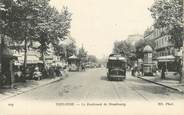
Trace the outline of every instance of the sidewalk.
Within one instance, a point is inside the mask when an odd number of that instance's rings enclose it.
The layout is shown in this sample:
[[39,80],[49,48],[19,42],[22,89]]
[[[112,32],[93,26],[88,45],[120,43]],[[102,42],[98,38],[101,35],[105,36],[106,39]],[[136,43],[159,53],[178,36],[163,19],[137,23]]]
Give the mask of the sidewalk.
[[161,75],[160,74],[153,76],[138,76],[138,78],[140,78],[146,81],[154,83],[158,85],[162,85],[163,86],[177,91],[181,93],[184,93],[184,81],[183,83],[179,83],[179,76],[174,74],[175,73],[170,72],[166,74],[166,79],[162,80],[161,77]]
[[0,101],[7,99],[11,97],[13,97],[32,90],[43,86],[48,85],[55,82],[59,81],[66,77],[67,75],[64,76],[52,78],[48,78],[37,81],[33,80],[28,80],[24,83],[15,83],[13,84],[13,88],[0,88]]

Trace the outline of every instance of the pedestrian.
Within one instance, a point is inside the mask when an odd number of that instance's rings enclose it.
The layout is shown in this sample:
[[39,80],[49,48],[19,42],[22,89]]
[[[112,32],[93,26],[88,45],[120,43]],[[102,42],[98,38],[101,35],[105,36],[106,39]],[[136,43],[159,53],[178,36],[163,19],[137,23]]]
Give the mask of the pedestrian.
[[83,64],[81,64],[82,71],[85,71],[85,65]]
[[161,77],[161,79],[165,79],[166,66],[164,63],[162,66]]
[[131,67],[131,75],[134,76],[134,69],[135,68]]
[[179,75],[179,81],[181,84],[182,80],[182,66],[183,68],[182,60],[183,59],[179,58],[177,64],[177,71]]
[[143,76],[143,64],[141,64],[140,73],[141,71],[141,76]]

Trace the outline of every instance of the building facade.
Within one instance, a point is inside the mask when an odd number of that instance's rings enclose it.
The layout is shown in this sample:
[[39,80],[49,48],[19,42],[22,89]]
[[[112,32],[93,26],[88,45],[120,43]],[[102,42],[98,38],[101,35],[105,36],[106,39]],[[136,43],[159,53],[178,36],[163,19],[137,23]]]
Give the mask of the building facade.
[[154,29],[147,35],[143,37],[147,40],[153,40],[155,43],[154,51],[156,52],[155,54],[156,60],[158,64],[158,66],[161,70],[162,65],[165,64],[166,64],[168,72],[169,71],[175,71],[175,68],[174,67],[176,66],[174,62],[175,62],[175,49],[173,43],[169,40],[171,39],[171,35],[169,35],[168,30],[165,28],[161,28],[163,29]]

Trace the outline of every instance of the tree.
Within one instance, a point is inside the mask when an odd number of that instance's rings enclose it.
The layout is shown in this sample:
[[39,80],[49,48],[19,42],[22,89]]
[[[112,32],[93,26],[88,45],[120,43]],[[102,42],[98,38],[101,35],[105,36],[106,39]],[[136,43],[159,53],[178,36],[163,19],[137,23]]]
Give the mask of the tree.
[[66,54],[67,58],[73,55],[76,55],[77,53],[77,49],[75,43],[72,43],[66,46]]
[[113,54],[114,53],[120,54],[126,57],[127,59],[127,61],[128,65],[132,65],[133,64],[133,60],[135,60],[135,58],[136,58],[134,54],[135,50],[135,47],[129,43],[128,43],[125,41],[118,41],[114,42]]
[[154,27],[159,29],[164,28],[165,28],[169,31],[165,32],[168,33],[171,35],[171,42],[173,42],[176,49],[177,47],[178,49],[183,46],[183,30],[184,26],[183,19],[183,0],[155,0],[155,1],[151,8],[150,9],[152,16],[154,19],[155,20]]
[[[154,49],[156,45],[154,40],[141,39],[135,43],[135,49],[136,49],[135,53],[137,58],[139,58],[143,59],[144,58],[144,54],[143,50],[146,45],[148,45],[152,47]],[[155,52],[153,52],[153,56],[156,56]]]
[[[1,0],[0,3],[0,15],[1,13],[0,20],[0,31],[3,36],[7,36],[10,37],[13,42],[24,43],[24,74],[26,74],[27,58],[27,47],[30,46],[31,48],[31,43],[35,41],[37,41],[41,44],[39,48],[40,51],[42,55],[43,63],[44,61],[44,54],[47,52],[48,46],[50,43],[55,47],[59,46],[59,41],[66,39],[66,36],[70,33],[71,15],[67,7],[64,7],[61,13],[59,13],[56,9],[51,7],[49,4],[49,0]],[[3,40],[6,38],[2,36]]]
[[143,59],[144,56],[143,51],[144,48],[146,44],[145,45],[145,40],[143,39],[141,39],[135,43],[136,53],[135,51],[137,58],[139,58]]
[[87,50],[86,52],[83,46],[79,49],[79,51],[78,56],[81,61],[84,62],[87,60]]
[[55,55],[59,56],[64,59],[66,58],[65,55],[66,54],[65,49],[66,46],[60,45],[58,45],[54,47],[55,53]]
[[135,50],[133,45],[130,45],[132,44],[125,42],[127,41],[117,41],[113,43],[115,44],[114,45],[113,52],[116,53],[124,55],[126,57],[130,57],[132,52]]
[[41,45],[40,46],[39,48],[42,55],[42,59],[45,66],[45,54],[46,54],[49,47],[47,46],[51,43],[54,47],[54,48],[56,55],[60,56],[63,49],[63,48],[59,43],[59,42],[67,38],[65,37],[69,34],[70,30],[69,31],[70,27],[71,19],[71,14],[68,10],[68,9],[64,7],[62,13],[59,13],[55,8],[51,8],[46,1],[47,4],[43,4],[40,11],[41,11],[39,15],[40,16],[38,21],[37,32],[38,38],[37,36],[37,41],[39,41]]
[[[183,46],[183,42],[184,36],[183,37],[184,31],[183,33],[184,24],[183,15],[184,17],[183,10],[183,0],[156,0],[153,5],[150,9],[152,16],[155,20],[155,22],[154,27],[159,29],[164,28],[166,28],[166,30],[169,30],[164,32],[171,35],[171,39],[170,40],[174,45],[175,48],[179,50]],[[182,69],[180,68],[177,69],[178,73],[182,73]],[[182,74],[180,74],[180,82],[182,82]],[[179,65],[177,65],[180,67],[183,67]],[[178,63],[177,60],[176,63]]]
[[[25,50],[24,57],[24,74],[26,74],[27,58],[27,44],[34,36],[34,30],[36,23],[36,19],[38,12],[39,2],[41,1],[37,0],[1,0],[1,3],[4,4],[4,9],[6,10],[1,10],[0,13],[2,14],[1,16],[1,20],[3,20],[4,26],[1,27],[3,31],[2,32],[3,35],[5,36],[9,36],[12,40],[13,41],[18,42],[22,42],[23,40],[25,45],[24,48],[24,52]],[[3,38],[4,40],[4,37]]]
[[97,61],[97,60],[96,56],[92,55],[88,55],[88,62],[91,62],[96,63]]

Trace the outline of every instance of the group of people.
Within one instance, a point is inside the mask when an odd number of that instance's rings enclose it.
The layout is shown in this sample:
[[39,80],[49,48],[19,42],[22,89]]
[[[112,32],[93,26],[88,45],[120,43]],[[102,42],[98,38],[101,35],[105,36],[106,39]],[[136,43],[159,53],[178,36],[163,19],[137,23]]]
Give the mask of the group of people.
[[48,67],[47,70],[47,75],[51,77],[56,77],[63,76],[66,68],[68,67],[64,66],[65,67],[58,66],[50,66],[52,67]]
[[141,65],[141,67],[136,66],[131,68],[131,75],[134,76],[142,76],[143,74],[143,65]]
[[64,75],[64,72],[66,68],[66,66],[63,67],[59,66],[46,66],[44,69],[43,65],[41,66],[37,65],[33,65],[28,67],[27,68],[26,72],[26,76],[23,75],[23,68],[21,67],[16,68],[14,73],[15,77],[15,80],[18,81],[22,81],[22,79],[23,77],[27,79],[41,80],[42,79],[48,77],[54,77],[52,78],[62,76]]
[[[162,62],[164,63],[160,63],[158,68],[157,66],[154,68],[152,67],[153,76],[154,74],[156,75],[160,75],[161,77],[161,79],[166,79],[167,64],[167,62]],[[180,75],[179,76],[179,80],[181,83],[183,74],[182,70],[183,66],[183,62],[182,58],[179,58],[179,57],[174,61],[176,68],[176,74]],[[143,76],[143,66],[140,67],[136,66],[131,68],[131,72],[132,76]]]

